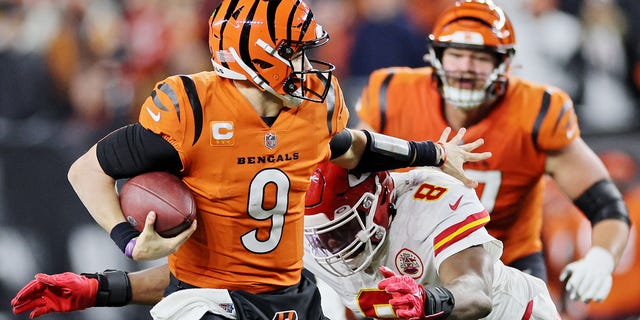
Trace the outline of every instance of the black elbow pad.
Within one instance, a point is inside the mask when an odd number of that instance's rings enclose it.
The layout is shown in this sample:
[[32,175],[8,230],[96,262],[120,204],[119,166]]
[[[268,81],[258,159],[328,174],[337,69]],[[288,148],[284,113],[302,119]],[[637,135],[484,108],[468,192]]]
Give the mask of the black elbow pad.
[[581,210],[590,221],[593,226],[604,219],[617,219],[625,222],[630,226],[630,220],[628,210],[620,192],[612,181],[607,179],[603,179],[595,183],[576,199],[574,200],[574,204]]

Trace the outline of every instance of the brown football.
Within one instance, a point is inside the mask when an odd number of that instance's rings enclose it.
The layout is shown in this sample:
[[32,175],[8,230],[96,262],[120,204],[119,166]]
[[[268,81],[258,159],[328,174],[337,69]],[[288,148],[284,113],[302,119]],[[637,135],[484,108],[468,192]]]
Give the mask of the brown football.
[[126,219],[135,229],[141,232],[144,227],[146,216],[151,210],[156,213],[155,231],[163,237],[173,237],[188,228],[196,217],[196,206],[194,198],[188,187],[175,175],[165,172],[150,172],[133,177],[124,183],[119,193],[120,205]]

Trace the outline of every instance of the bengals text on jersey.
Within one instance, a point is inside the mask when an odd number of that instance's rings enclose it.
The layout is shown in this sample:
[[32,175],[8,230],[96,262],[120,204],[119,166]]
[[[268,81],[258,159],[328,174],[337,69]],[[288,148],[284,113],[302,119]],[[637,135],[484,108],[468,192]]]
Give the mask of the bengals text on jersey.
[[296,284],[300,279],[303,251],[302,235],[303,231],[304,194],[309,185],[309,178],[318,163],[330,158],[329,140],[332,136],[345,128],[348,117],[339,85],[334,77],[330,91],[323,104],[305,101],[298,108],[283,108],[272,126],[268,126],[235,87],[232,80],[223,78],[212,72],[203,72],[191,75],[172,76],[158,83],[141,108],[139,122],[146,128],[164,137],[179,153],[183,165],[182,178],[195,196],[198,208],[198,229],[168,260],[171,271],[178,279],[199,287],[237,289],[256,293],[269,291]]

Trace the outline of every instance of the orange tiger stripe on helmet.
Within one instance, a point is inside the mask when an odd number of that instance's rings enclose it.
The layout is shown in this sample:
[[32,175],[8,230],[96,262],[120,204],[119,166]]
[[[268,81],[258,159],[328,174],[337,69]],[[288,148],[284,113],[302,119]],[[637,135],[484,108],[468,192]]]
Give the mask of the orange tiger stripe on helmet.
[[503,11],[490,0],[467,0],[463,1],[459,1],[453,6],[446,10],[436,22],[433,33],[429,37],[435,42],[446,42],[452,44],[465,45],[473,47],[491,47],[499,53],[510,54],[514,49],[516,41],[515,36],[515,32],[509,19]]
[[[306,48],[322,45],[328,41],[328,35],[316,21],[309,7],[305,2],[298,0],[265,1],[261,0],[235,0],[223,2],[210,17],[209,44],[215,71],[223,77],[240,80],[249,80],[263,91],[269,91],[278,95],[289,95],[304,84],[303,73],[295,73],[291,61],[294,55]],[[325,87],[330,83],[330,73],[321,79]],[[333,70],[333,65],[322,62],[328,69],[321,72],[329,72]],[[322,101],[327,94],[323,87],[322,98],[314,101]]]

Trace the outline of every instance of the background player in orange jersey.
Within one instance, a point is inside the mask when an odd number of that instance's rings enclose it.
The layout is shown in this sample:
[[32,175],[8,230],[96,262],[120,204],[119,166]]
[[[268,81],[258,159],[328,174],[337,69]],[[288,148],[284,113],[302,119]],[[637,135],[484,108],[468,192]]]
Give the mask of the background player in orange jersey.
[[494,157],[483,161],[465,164],[466,173],[481,183],[477,190],[483,204],[491,212],[491,222],[486,226],[490,233],[504,242],[505,248],[502,259],[507,264],[542,278],[546,278],[541,239],[543,176],[549,174],[569,198],[573,200],[592,224],[591,248],[584,258],[566,266],[561,277],[567,281],[566,288],[572,298],[587,301],[605,299],[611,287],[611,274],[625,247],[629,231],[629,215],[619,192],[599,159],[580,137],[580,131],[572,103],[567,94],[560,89],[527,81],[508,74],[516,43],[514,30],[506,14],[491,1],[461,0],[441,14],[430,37],[432,44],[428,55],[432,66],[414,69],[398,67],[378,70],[372,74],[362,94],[358,110],[364,127],[403,139],[427,139],[435,137],[447,126],[456,130],[467,129],[465,139],[485,138],[487,142],[480,150],[491,151]]
[[[209,42],[214,72],[172,76],[156,84],[140,111],[139,122],[119,129],[106,136],[72,164],[68,176],[72,186],[91,215],[126,255],[136,260],[154,259],[167,256],[172,279],[165,295],[187,287],[216,288],[212,296],[222,303],[236,306],[235,312],[240,319],[272,319],[292,312],[302,319],[319,319],[323,317],[315,284],[302,274],[304,194],[309,185],[309,178],[318,163],[330,159],[338,165],[358,171],[368,171],[419,165],[441,166],[444,171],[472,186],[477,183],[465,176],[461,163],[490,157],[489,153],[471,153],[482,141],[459,145],[464,133],[459,133],[448,142],[450,130],[444,130],[440,141],[407,141],[382,135],[345,129],[348,116],[339,84],[332,74],[334,67],[330,63],[307,59],[308,50],[325,44],[329,39],[327,32],[318,24],[306,3],[295,0],[226,0],[214,11],[209,20]],[[148,215],[144,232],[138,234],[122,216],[114,181],[150,171],[168,171],[179,175],[193,193],[198,207],[197,224],[175,238],[163,239],[153,231],[154,213]],[[103,292],[98,294],[98,305],[118,305],[125,303],[131,297]],[[126,283],[123,273],[108,272],[97,276],[101,283]],[[208,312],[207,319],[218,317]]]
[[630,154],[622,150],[610,149],[602,151],[599,156],[609,171],[612,179],[621,191],[628,208],[632,224],[628,243],[620,261],[613,273],[613,285],[608,298],[600,303],[585,305],[569,301],[562,293],[561,284],[557,279],[561,272],[563,266],[576,257],[582,257],[588,250],[590,244],[589,231],[589,222],[558,189],[551,179],[547,179],[547,187],[545,191],[545,199],[543,233],[543,241],[549,249],[545,251],[550,278],[548,282],[548,286],[553,298],[563,315],[563,319],[629,319],[640,316],[640,305],[636,302],[640,300],[640,291],[637,287],[640,280],[640,205],[640,186],[638,178],[638,164],[636,159]]

